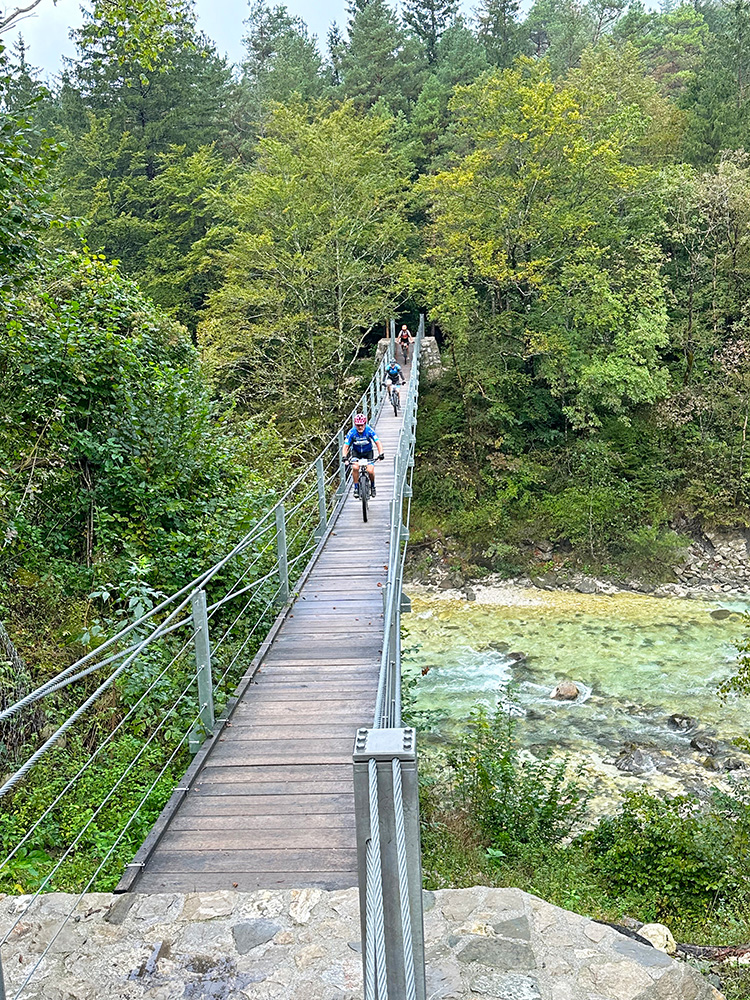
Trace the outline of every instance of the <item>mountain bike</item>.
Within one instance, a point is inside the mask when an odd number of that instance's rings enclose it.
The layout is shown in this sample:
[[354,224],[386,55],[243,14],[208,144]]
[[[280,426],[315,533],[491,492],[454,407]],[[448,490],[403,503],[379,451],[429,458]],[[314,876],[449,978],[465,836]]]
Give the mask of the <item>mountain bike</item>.
[[[368,522],[368,505],[371,498],[372,485],[369,475],[367,471],[368,465],[372,464],[373,460],[366,458],[356,458],[349,461],[349,465],[357,464],[359,469],[359,497],[362,507],[363,522]],[[383,456],[378,456],[375,461],[379,460]]]
[[410,345],[408,340],[400,342],[401,346],[403,360],[404,364],[408,364],[409,354],[409,347]]
[[386,391],[389,401],[393,408],[394,415],[398,417],[400,406],[400,396],[397,385],[393,383],[391,379],[387,379],[385,383]]

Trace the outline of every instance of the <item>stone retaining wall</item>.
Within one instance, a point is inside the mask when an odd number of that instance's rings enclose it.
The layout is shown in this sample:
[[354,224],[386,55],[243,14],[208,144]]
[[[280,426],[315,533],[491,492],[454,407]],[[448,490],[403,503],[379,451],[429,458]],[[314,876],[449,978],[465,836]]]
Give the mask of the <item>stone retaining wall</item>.
[[[63,929],[23,995],[24,1000],[178,1000],[362,1000],[362,979],[358,895],[356,890],[329,892],[304,888],[296,891],[218,892],[152,895],[87,894]],[[475,888],[424,893],[429,1000],[704,1000],[722,1000],[717,990],[695,970],[670,958],[667,954],[515,889]],[[12,997],[76,901],[74,896],[51,894],[41,897],[11,935],[2,952],[8,996]],[[29,897],[0,897],[0,939],[29,902]]]
[[750,531],[742,530],[696,531],[680,563],[669,567],[664,575],[673,577],[671,581],[657,584],[635,578],[614,583],[610,580],[587,576],[564,564],[556,565],[556,554],[551,542],[545,541],[527,544],[532,563],[536,561],[541,570],[510,578],[494,573],[475,581],[466,578],[456,566],[459,554],[450,548],[450,541],[439,540],[417,551],[411,549],[407,558],[407,575],[412,583],[445,590],[473,590],[475,585],[490,587],[512,585],[550,590],[557,589],[576,590],[583,593],[614,593],[620,590],[631,590],[663,596],[708,598],[746,596],[750,591]]

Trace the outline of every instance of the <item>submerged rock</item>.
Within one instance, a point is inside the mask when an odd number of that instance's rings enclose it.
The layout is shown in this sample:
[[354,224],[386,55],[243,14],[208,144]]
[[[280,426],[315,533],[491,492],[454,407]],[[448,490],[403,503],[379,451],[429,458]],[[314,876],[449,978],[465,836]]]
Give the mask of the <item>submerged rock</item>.
[[550,699],[559,700],[572,701],[577,699],[580,693],[579,689],[575,683],[571,681],[561,681],[550,694]]
[[598,592],[598,586],[595,580],[587,579],[583,579],[576,584],[575,588],[579,593],[586,594],[594,594]]
[[727,609],[715,609],[710,612],[711,618],[717,620],[723,620],[728,618],[732,616],[732,612]]

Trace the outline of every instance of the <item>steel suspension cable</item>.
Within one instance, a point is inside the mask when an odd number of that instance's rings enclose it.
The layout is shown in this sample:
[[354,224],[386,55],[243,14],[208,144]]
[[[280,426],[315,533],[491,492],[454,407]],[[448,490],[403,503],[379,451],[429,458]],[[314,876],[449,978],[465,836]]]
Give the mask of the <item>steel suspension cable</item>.
[[[33,903],[39,896],[44,888],[59,870],[64,862],[81,840],[83,836],[118,788],[135,766],[157,735],[163,728],[180,703],[184,700],[193,684],[192,679],[164,716],[135,756],[107,794],[53,868],[44,879],[7,933],[0,941],[0,945],[5,944],[13,930],[23,918]],[[199,712],[195,719],[201,718]]]

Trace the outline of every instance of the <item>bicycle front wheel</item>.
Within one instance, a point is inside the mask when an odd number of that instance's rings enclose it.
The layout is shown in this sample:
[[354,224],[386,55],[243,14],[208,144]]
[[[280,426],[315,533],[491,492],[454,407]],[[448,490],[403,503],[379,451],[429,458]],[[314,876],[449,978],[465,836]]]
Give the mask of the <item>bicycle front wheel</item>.
[[369,476],[366,472],[364,475],[360,475],[360,496],[362,507],[363,522],[368,522],[368,505],[370,494],[370,481]]
[[398,392],[395,390],[393,390],[392,395],[392,402],[394,414],[396,416],[398,416],[400,404],[400,398]]

